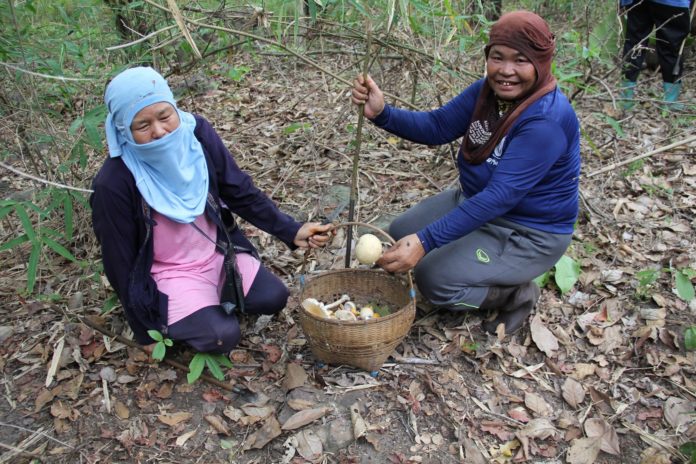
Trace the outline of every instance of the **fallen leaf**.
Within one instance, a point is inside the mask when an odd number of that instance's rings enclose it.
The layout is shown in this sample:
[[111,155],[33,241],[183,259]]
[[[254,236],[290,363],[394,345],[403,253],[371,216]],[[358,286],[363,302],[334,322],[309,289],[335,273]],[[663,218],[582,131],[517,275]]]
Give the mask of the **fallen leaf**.
[[281,358],[282,354],[282,350],[276,345],[264,344],[260,346],[266,354],[266,361],[271,363],[275,363]]
[[244,406],[240,409],[248,416],[256,418],[255,422],[259,420],[267,418],[275,412],[275,408],[269,405],[269,406],[260,407],[252,406]]
[[530,417],[525,409],[521,407],[516,407],[508,411],[508,416],[518,421],[523,423],[527,423],[530,421]]
[[364,435],[367,430],[367,426],[359,411],[358,403],[354,403],[350,408],[351,420],[353,428],[353,436],[356,441],[359,438]]
[[588,363],[576,363],[575,365],[573,374],[571,374],[574,378],[578,380],[582,380],[590,375],[594,375],[596,370],[597,366],[596,364]]
[[156,396],[161,399],[166,399],[170,397],[171,397],[173,390],[173,384],[170,382],[164,382],[158,389],[155,393],[155,397]]
[[46,404],[50,402],[54,399],[55,395],[52,390],[48,390],[44,388],[42,388],[39,393],[35,401],[35,405],[34,412],[37,412],[43,408]]
[[585,395],[585,391],[581,384],[576,380],[568,376],[562,387],[562,395],[565,400],[572,408],[576,408],[583,402]]
[[487,464],[488,460],[483,456],[483,454],[474,441],[470,438],[465,437],[462,441],[464,442],[464,462],[468,464]]
[[525,406],[534,412],[539,416],[547,417],[552,415],[553,409],[542,397],[534,393],[530,392],[526,392],[524,400]]
[[68,419],[73,422],[79,416],[79,412],[64,402],[59,400],[52,403],[50,410],[52,416],[58,419]]
[[696,402],[689,401],[685,399],[674,397],[670,397],[665,401],[664,408],[664,415],[665,419],[673,428],[677,429],[696,419],[696,415],[693,414],[696,409]]
[[268,443],[282,433],[280,425],[275,416],[270,416],[261,428],[248,437],[243,447],[244,450],[255,449],[261,449]]
[[651,418],[661,418],[663,415],[663,410],[660,408],[651,408],[646,410],[639,412],[637,416],[638,420],[643,421],[644,421]]
[[178,413],[166,414],[162,414],[157,416],[158,420],[163,423],[172,427],[178,424],[191,418],[192,414],[188,412],[176,412]]
[[211,389],[206,391],[202,394],[203,398],[206,402],[214,402],[222,400],[224,400],[224,396],[219,390],[215,389]]
[[503,441],[507,441],[511,440],[515,435],[506,427],[504,423],[495,421],[485,421],[485,420],[481,422],[480,427],[482,431],[487,432],[497,437]]
[[610,454],[620,456],[620,447],[617,433],[613,427],[601,418],[591,418],[585,421],[584,426],[585,432],[588,438],[600,438],[600,449]]
[[130,412],[126,405],[122,402],[117,400],[114,403],[114,411],[117,417],[120,419],[124,420],[129,418],[130,414]]
[[558,341],[556,337],[544,324],[538,314],[531,320],[530,328],[532,339],[540,350],[546,354],[546,356],[551,357],[555,356],[555,352],[559,347]]
[[311,430],[303,430],[296,434],[297,445],[296,450],[303,458],[309,461],[313,461],[322,456],[323,450],[323,445],[320,438]]
[[324,416],[331,409],[327,407],[321,407],[319,408],[310,409],[297,412],[285,421],[282,426],[282,430],[293,430],[308,424]]
[[215,429],[217,433],[222,434],[228,436],[231,434],[229,428],[222,417],[212,414],[207,415],[203,418]]
[[580,438],[578,439],[574,439],[571,443],[571,447],[567,450],[566,460],[568,464],[594,464],[600,451],[601,441],[599,438]]
[[[374,449],[378,452],[382,452],[383,448],[379,434],[372,432],[368,432],[365,436],[366,441],[372,445]],[[485,464],[485,462],[481,463]]]
[[196,434],[197,430],[193,430],[183,434],[178,437],[177,438],[175,442],[177,446],[181,446],[180,447],[184,446],[187,441]]
[[670,454],[662,450],[651,447],[646,449],[641,452],[641,459],[640,464],[671,464],[672,460]]
[[227,406],[223,412],[224,415],[230,419],[235,422],[237,422],[244,416],[244,412],[243,411],[232,406]]
[[283,383],[283,389],[287,392],[296,388],[304,385],[306,381],[308,376],[305,370],[299,365],[295,363],[289,363],[286,367],[286,371],[285,376]]
[[613,414],[614,410],[611,402],[611,398],[605,393],[598,390],[591,386],[589,390],[592,401],[597,408],[602,412],[606,414]]
[[291,399],[286,402],[290,408],[297,411],[307,409],[314,407],[316,403],[312,401],[301,399]]
[[530,421],[530,422],[517,432],[520,435],[530,438],[538,438],[543,440],[556,435],[558,430],[553,425],[549,419],[545,418],[537,418]]

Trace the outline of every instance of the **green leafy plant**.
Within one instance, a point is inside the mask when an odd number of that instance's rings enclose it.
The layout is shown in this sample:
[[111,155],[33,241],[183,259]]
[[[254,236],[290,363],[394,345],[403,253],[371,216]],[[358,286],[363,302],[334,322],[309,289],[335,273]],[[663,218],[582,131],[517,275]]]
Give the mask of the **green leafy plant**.
[[[12,249],[18,249],[27,242],[30,246],[29,257],[27,261],[27,285],[26,290],[30,295],[34,290],[41,256],[45,248],[49,249],[72,262],[78,262],[77,258],[58,241],[72,238],[73,230],[72,214],[73,206],[70,194],[60,189],[50,189],[56,196],[44,210],[30,201],[23,202],[11,200],[0,200],[0,220],[14,212],[24,232],[0,245],[0,252]],[[64,229],[62,233],[50,227],[43,225],[52,213],[59,209],[63,209],[62,214],[64,218]],[[30,216],[30,211],[38,217],[38,226],[34,224]]]
[[155,330],[148,330],[147,333],[156,343],[152,353],[152,358],[159,361],[163,360],[166,354],[167,347],[173,346],[173,342],[170,338],[165,338],[159,331]]
[[580,275],[581,271],[580,267],[576,260],[564,254],[559,260],[553,268],[535,279],[533,280],[541,287],[547,286],[552,276],[554,280],[562,295],[570,291],[577,281]]
[[696,464],[696,442],[687,442],[679,447],[679,451],[683,454],[688,458],[687,464]]
[[684,345],[687,350],[696,350],[696,326],[690,326],[685,330],[684,337]]
[[645,299],[649,297],[653,284],[657,281],[661,274],[661,269],[646,269],[636,273],[636,277],[638,280],[638,286],[636,290],[636,295],[641,299]]
[[202,374],[205,367],[207,367],[209,372],[218,380],[224,380],[224,374],[221,368],[221,366],[232,368],[233,366],[229,358],[222,354],[200,353],[196,353],[189,365],[189,372],[187,375],[187,379],[189,383],[195,382]]
[[678,296],[688,302],[694,299],[696,295],[691,279],[696,278],[696,270],[688,268],[682,269],[673,269],[672,272],[675,277],[676,288]]

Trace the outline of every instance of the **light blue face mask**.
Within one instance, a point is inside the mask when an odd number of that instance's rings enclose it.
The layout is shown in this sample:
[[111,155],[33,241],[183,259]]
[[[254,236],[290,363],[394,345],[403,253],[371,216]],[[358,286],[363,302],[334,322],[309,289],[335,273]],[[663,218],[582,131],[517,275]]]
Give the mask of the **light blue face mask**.
[[[153,209],[175,221],[182,223],[190,223],[204,211],[208,190],[208,171],[202,147],[194,135],[195,119],[191,114],[177,109],[174,97],[165,79],[150,67],[130,68],[116,76],[106,88],[105,102],[109,111],[106,120],[105,127],[110,157],[122,157],[124,162],[135,178],[136,185],[145,200]],[[130,126],[137,113],[147,106],[160,102],[170,103],[178,112],[180,126],[162,138],[143,144],[137,144],[133,139]]]

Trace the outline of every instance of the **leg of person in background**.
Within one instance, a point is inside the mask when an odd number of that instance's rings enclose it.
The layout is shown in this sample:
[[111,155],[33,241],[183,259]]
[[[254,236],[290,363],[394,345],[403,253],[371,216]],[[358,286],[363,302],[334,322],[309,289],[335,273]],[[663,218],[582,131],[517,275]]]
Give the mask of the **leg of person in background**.
[[623,59],[623,79],[621,83],[620,91],[621,107],[626,110],[632,109],[635,104],[634,98],[637,79],[643,63],[648,39],[654,25],[653,18],[651,17],[650,6],[651,2],[647,0],[642,0],[635,4],[631,5],[627,10],[627,15],[625,39],[622,57]]
[[689,32],[690,24],[689,12],[688,8],[680,8],[651,3],[651,15],[658,26],[656,33],[656,49],[659,61],[663,82],[665,109],[678,110],[683,109],[683,104],[678,102],[681,89],[682,59],[681,55],[682,45]]

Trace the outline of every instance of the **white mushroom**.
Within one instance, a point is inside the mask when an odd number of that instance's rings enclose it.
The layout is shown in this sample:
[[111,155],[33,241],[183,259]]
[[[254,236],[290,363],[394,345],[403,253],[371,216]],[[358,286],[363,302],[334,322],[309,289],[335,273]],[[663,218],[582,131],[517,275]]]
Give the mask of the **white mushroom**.
[[355,315],[351,312],[348,310],[344,309],[340,309],[334,312],[334,316],[337,320],[346,321],[356,321],[357,319]]
[[344,309],[349,311],[353,313],[354,314],[358,314],[357,307],[352,301],[348,301],[344,303],[343,308]]
[[301,304],[304,309],[309,313],[317,317],[323,318],[327,318],[331,317],[330,311],[328,311],[323,303],[313,298],[306,298]]
[[327,310],[331,310],[342,305],[344,303],[350,300],[350,298],[348,295],[344,294],[336,301],[325,306],[324,308]]
[[374,311],[372,307],[370,306],[366,306],[360,309],[360,318],[364,320],[368,320],[373,318],[374,316]]

